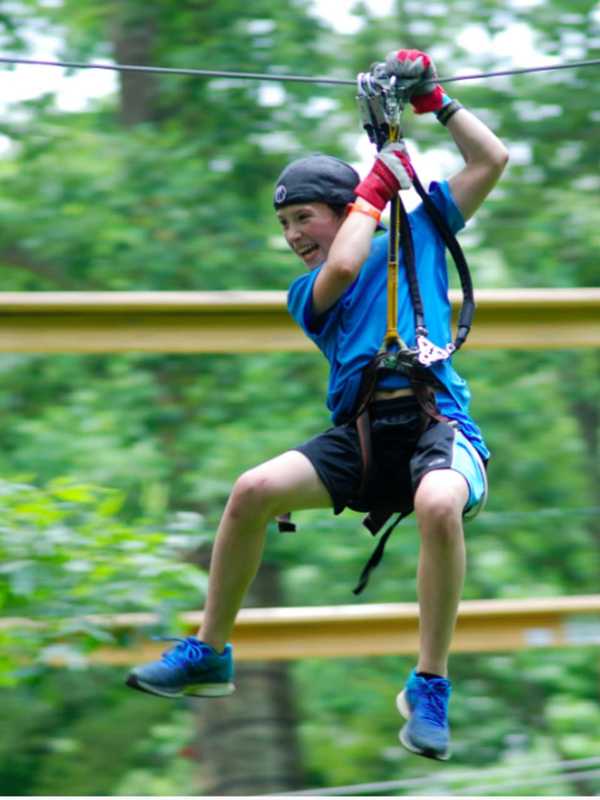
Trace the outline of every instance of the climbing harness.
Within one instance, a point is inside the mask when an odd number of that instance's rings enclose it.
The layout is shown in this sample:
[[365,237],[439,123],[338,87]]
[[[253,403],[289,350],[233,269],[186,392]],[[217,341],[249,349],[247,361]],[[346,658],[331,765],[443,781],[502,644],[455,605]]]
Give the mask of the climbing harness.
[[[371,439],[371,405],[379,379],[391,373],[400,373],[408,379],[422,413],[423,431],[432,420],[456,425],[438,413],[434,391],[445,388],[432,369],[435,364],[447,359],[463,345],[471,327],[475,306],[470,272],[461,248],[449,226],[413,171],[412,182],[428,215],[454,260],[462,288],[463,298],[455,340],[440,347],[429,339],[416,269],[413,239],[407,212],[399,194],[391,200],[388,248],[386,332],[380,348],[363,371],[355,414],[348,424],[356,423],[362,458],[362,479],[355,501],[364,505],[373,466]],[[401,115],[417,80],[403,81],[387,74],[385,63],[375,65],[369,73],[360,73],[357,77],[357,98],[364,128],[379,152],[388,143],[401,139]],[[381,561],[387,541],[400,520],[414,511],[412,501],[401,506],[371,508],[363,523],[374,537],[394,514],[399,514],[387,527],[362,572],[354,593],[359,594],[367,584],[371,572]],[[398,333],[398,255],[401,248],[415,321],[415,345],[410,348]],[[296,530],[289,513],[277,517],[280,532]]]
[[[453,258],[459,275],[463,296],[456,337],[443,348],[429,340],[417,275],[412,234],[407,213],[399,194],[391,200],[388,251],[387,298],[387,324],[382,346],[364,370],[354,422],[358,431],[363,465],[362,480],[357,498],[364,497],[369,482],[373,464],[371,441],[371,418],[370,407],[379,378],[396,371],[408,378],[423,415],[424,427],[431,419],[441,422],[448,422],[437,410],[434,391],[444,388],[432,369],[433,365],[448,358],[462,346],[468,336],[475,308],[471,276],[462,250],[448,224],[427,193],[413,169],[412,181],[426,211]],[[399,141],[401,133],[401,115],[417,80],[403,81],[387,74],[385,63],[374,65],[370,73],[360,73],[357,77],[358,101],[364,129],[379,152],[387,142]],[[371,509],[363,523],[374,537],[396,511],[399,515],[384,532],[374,552],[364,568],[354,593],[359,594],[367,584],[370,573],[381,560],[387,540],[400,520],[412,512],[412,503],[401,508]],[[415,346],[409,347],[401,338],[397,330],[398,256],[401,245],[415,322]]]

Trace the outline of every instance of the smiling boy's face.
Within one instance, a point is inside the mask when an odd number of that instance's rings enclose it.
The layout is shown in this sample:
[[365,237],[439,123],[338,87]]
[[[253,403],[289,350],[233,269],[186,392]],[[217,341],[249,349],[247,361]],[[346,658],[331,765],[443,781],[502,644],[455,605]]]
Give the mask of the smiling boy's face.
[[275,212],[281,224],[286,241],[290,247],[301,259],[309,269],[313,269],[326,260],[332,243],[340,227],[344,220],[344,216],[339,216],[334,209],[322,202],[312,202],[288,205]]

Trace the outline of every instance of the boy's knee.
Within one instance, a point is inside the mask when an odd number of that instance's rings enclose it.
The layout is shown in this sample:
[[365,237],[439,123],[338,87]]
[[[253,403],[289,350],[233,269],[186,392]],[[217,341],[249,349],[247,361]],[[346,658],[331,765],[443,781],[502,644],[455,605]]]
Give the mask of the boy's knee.
[[271,477],[259,468],[254,468],[242,474],[234,484],[229,501],[229,511],[237,517],[250,516],[270,516],[272,507],[276,493],[274,482]]
[[439,474],[429,473],[423,478],[415,496],[415,511],[419,520],[443,528],[446,524],[460,522],[463,510],[468,498],[468,487],[464,478],[456,472],[446,471],[438,471]]
[[446,495],[440,494],[428,497],[415,506],[417,516],[420,520],[425,521],[442,527],[445,523],[454,522],[461,519],[462,513],[462,507],[457,503],[456,498],[450,495]]

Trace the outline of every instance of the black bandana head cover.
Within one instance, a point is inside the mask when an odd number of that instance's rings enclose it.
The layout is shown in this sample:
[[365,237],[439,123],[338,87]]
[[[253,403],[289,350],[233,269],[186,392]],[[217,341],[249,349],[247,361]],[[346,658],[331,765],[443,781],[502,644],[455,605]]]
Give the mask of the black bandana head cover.
[[347,163],[337,158],[327,155],[317,154],[296,160],[287,165],[277,180],[273,201],[276,210],[289,205],[306,202],[321,202],[331,205],[344,205],[357,199],[354,191],[360,180],[358,173]]

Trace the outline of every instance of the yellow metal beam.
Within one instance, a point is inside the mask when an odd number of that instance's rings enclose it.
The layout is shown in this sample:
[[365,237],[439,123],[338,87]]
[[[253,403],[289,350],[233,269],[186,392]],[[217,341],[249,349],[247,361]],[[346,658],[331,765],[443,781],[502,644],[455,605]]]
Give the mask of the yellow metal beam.
[[[236,352],[311,351],[315,347],[288,315],[285,292],[59,292],[13,293],[0,293],[0,352],[85,353],[141,351],[148,352],[213,353]],[[469,339],[470,349],[528,349],[600,347],[600,288],[578,289],[479,290],[476,294],[477,309],[473,331]],[[460,304],[460,295],[450,292],[455,312]]]
[[[310,657],[322,658],[393,654],[415,654],[418,650],[418,607],[416,603],[399,603],[321,607],[244,609],[238,615],[232,639],[238,661],[275,660],[291,660]],[[452,651],[457,652],[499,652],[534,648],[596,645],[600,643],[600,594],[535,599],[462,601]],[[159,621],[156,615],[143,613],[88,617],[90,621],[127,634],[131,644],[128,648],[102,647],[90,654],[92,662],[124,666],[158,658],[166,644],[150,641],[150,629],[157,629]],[[180,626],[185,635],[194,634],[203,619],[200,611],[180,614]],[[40,627],[43,623],[22,619],[6,619],[0,622],[0,630],[10,627]]]

